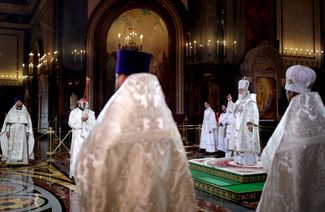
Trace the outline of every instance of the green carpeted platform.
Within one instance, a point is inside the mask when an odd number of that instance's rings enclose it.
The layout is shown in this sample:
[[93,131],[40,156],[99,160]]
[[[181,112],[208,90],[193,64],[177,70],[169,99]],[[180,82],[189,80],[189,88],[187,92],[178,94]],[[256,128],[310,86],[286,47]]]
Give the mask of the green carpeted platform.
[[203,165],[194,163],[190,161],[190,169],[193,170],[197,170],[197,171],[213,175],[217,177],[220,177],[228,179],[241,183],[263,182],[265,182],[267,175],[266,173],[262,173],[246,174],[245,175],[232,172],[220,168],[216,168]]
[[206,158],[204,159],[198,159],[190,160],[190,168],[192,173],[192,177],[194,181],[194,187],[197,189],[228,200],[236,202],[245,201],[258,201],[260,197],[266,178],[266,174],[261,168],[257,166],[251,167],[237,166],[232,164],[232,159],[226,159]]
[[235,202],[240,201],[258,201],[260,197],[264,184],[264,182],[248,183],[242,184],[237,182],[212,175],[195,170],[191,170],[195,188],[209,193]]

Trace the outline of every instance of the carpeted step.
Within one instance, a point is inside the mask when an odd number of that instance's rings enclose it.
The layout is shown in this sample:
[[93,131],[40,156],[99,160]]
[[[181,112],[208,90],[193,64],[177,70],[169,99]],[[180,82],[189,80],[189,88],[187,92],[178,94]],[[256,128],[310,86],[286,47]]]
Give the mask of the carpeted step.
[[260,165],[256,166],[242,166],[234,164],[232,158],[201,158],[199,159],[195,159],[189,160],[190,168],[191,170],[195,170],[204,173],[219,177],[240,183],[246,183],[265,182],[267,175]]
[[197,189],[228,200],[236,202],[243,201],[258,201],[260,197],[264,184],[264,182],[248,183],[243,184],[236,181],[226,179],[213,175],[205,173],[195,170],[191,170],[194,183],[194,187]]

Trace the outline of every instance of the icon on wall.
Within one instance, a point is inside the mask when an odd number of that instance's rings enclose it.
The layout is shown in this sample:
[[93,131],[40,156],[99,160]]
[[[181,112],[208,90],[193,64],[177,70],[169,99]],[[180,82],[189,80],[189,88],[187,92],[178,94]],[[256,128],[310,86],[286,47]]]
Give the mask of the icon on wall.
[[261,119],[265,118],[266,119],[272,119],[276,117],[276,81],[274,78],[266,77],[260,77],[256,79],[256,95],[257,103]]

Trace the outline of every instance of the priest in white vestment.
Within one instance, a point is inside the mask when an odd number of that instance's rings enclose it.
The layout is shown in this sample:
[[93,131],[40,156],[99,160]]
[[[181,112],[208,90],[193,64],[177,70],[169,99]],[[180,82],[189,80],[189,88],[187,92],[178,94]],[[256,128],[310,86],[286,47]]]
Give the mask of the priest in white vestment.
[[233,114],[232,115],[233,105],[232,98],[230,94],[229,93],[227,97],[228,103],[228,107],[227,107],[224,105],[222,105],[222,108],[223,112],[219,117],[219,127],[218,134],[219,132],[218,141],[218,152],[219,150],[225,153],[224,156],[225,157],[227,158],[232,156],[231,153],[231,151],[229,149],[229,139],[231,131],[232,118]]
[[204,150],[208,153],[212,153],[216,152],[216,149],[218,145],[216,140],[216,136],[215,136],[217,125],[215,113],[211,107],[210,106],[208,102],[204,103],[205,108],[204,115],[201,132],[200,141],[200,149]]
[[244,79],[238,82],[238,99],[234,105],[233,117],[232,130],[230,137],[229,144],[229,150],[234,151],[234,162],[241,165],[255,165],[258,160],[258,155],[260,152],[259,122],[259,114],[257,105],[256,100],[256,94],[250,94],[249,89],[249,82]]
[[1,137],[2,161],[6,161],[7,164],[28,164],[29,160],[34,160],[34,138],[32,124],[30,116],[26,108],[22,102],[22,97],[15,97],[15,104],[9,111],[5,118],[2,128],[1,133]]
[[232,130],[233,117],[233,113],[234,103],[233,103],[231,94],[228,94],[227,99],[228,100],[226,112],[226,134],[224,139],[225,141],[225,147],[226,145],[225,152],[225,157],[228,158],[233,156],[233,152],[229,150],[229,141]]
[[325,158],[325,107],[318,93],[316,92],[311,92],[311,88],[316,79],[316,75],[314,71],[308,67],[299,65],[295,65],[288,68],[286,75],[286,83],[285,88],[287,93],[287,97],[290,102],[286,111],[263,151],[261,157],[263,167],[268,173],[268,175],[258,207],[256,211],[293,211],[297,212],[312,211],[323,211],[325,207],[325,168],[324,164]]
[[70,153],[70,178],[74,177],[75,173],[75,164],[78,159],[78,155],[84,141],[91,129],[95,122],[95,115],[94,111],[90,110],[89,108],[87,99],[83,98],[81,98],[78,102],[78,107],[74,109],[70,112],[68,124],[72,129],[72,139]]
[[218,125],[218,155],[220,150],[221,152],[225,153],[226,152],[227,144],[225,143],[226,131],[227,116],[226,111],[226,106],[224,105],[222,105],[221,108],[222,111],[219,116]]
[[118,52],[116,69],[117,75],[117,85],[118,89],[105,106],[98,117],[95,125],[79,154],[79,159],[77,163],[76,181],[78,192],[80,211],[88,212],[145,211],[165,212],[176,211],[197,211],[196,201],[188,162],[182,140],[170,110],[165,102],[165,98],[158,80],[156,76],[146,73],[149,68],[152,55],[147,53],[129,50],[122,50]]

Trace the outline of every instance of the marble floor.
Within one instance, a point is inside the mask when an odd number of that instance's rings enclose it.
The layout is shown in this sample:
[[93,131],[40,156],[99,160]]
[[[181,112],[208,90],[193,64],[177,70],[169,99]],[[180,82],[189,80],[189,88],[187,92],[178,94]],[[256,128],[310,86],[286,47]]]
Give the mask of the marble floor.
[[[31,161],[29,165],[7,165],[1,161],[0,166],[0,211],[20,212],[21,211],[52,211],[57,212],[64,211],[78,212],[78,206],[77,189],[75,183],[68,178],[69,168],[69,152],[68,154],[69,143],[68,138],[65,142],[61,143],[50,137],[42,136],[36,137],[35,154],[35,160]],[[247,204],[239,205],[208,194],[200,191],[196,191],[198,207],[198,211],[205,212],[222,211],[252,211],[257,205]],[[190,158],[201,157],[205,156],[199,153],[193,153]],[[50,146],[53,151],[48,151]],[[51,146],[49,140],[52,140]]]

